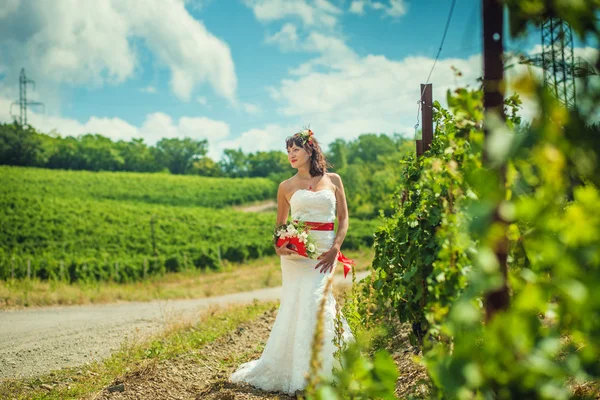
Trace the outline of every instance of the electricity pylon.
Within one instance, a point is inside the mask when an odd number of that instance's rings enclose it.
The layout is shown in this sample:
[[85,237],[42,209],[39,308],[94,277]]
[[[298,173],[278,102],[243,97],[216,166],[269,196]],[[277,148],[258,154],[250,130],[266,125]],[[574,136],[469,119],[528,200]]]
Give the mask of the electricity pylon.
[[583,58],[573,56],[573,37],[571,27],[563,20],[559,18],[550,18],[543,22],[541,31],[542,41],[542,53],[521,59],[520,63],[534,65],[543,68],[544,86],[551,90],[559,101],[568,108],[574,108],[576,104],[576,95],[575,78],[597,74],[593,67]]
[[19,101],[14,101],[11,105],[10,114],[17,120],[16,116],[12,114],[12,106],[18,104],[20,108],[19,120],[18,121],[21,126],[27,125],[27,106],[36,106],[38,105],[44,107],[43,103],[37,102],[27,102],[27,84],[32,83],[34,91],[35,89],[35,83],[33,80],[27,79],[25,73],[25,69],[22,67],[19,79],[19,95],[20,93]]

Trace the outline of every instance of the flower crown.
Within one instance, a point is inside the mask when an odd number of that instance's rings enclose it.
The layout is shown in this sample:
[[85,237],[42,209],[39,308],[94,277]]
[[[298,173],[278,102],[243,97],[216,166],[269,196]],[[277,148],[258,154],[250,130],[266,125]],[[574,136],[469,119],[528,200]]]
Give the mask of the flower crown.
[[303,144],[304,146],[307,142],[310,144],[314,143],[312,138],[314,135],[313,131],[309,129],[306,129],[302,131],[295,134],[303,139]]

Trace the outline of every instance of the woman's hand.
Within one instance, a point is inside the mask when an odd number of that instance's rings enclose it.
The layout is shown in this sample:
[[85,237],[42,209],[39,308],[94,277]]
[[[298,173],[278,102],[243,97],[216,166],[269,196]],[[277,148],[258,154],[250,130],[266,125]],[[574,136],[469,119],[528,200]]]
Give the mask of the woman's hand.
[[327,273],[329,269],[329,271],[333,271],[335,261],[337,257],[339,252],[338,248],[334,246],[328,251],[321,254],[317,259],[320,260],[315,267],[314,269],[321,268],[320,272]]
[[275,250],[278,255],[282,256],[286,256],[294,254],[297,254],[297,252],[287,247],[288,243],[289,245],[289,240],[283,243],[280,247],[275,246]]

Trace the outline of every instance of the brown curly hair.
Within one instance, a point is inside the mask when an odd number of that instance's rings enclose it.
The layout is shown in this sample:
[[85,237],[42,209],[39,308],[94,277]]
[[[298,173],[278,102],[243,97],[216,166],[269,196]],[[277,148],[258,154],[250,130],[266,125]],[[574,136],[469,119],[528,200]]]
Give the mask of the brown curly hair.
[[310,141],[306,140],[298,133],[286,139],[286,148],[289,148],[295,145],[302,148],[310,154],[310,167],[309,172],[312,177],[324,175],[327,171],[327,168],[331,166],[327,161],[324,153],[314,135],[312,136]]

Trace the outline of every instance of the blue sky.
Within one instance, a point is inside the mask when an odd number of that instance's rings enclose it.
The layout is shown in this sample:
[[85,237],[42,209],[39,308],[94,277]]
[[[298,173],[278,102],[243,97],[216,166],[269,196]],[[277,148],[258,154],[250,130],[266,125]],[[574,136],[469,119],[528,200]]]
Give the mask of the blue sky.
[[[9,104],[18,98],[18,76],[21,66],[36,83],[36,91],[30,91],[31,98],[45,103],[45,113],[32,109],[28,121],[42,132],[55,131],[67,136],[95,132],[117,139],[143,138],[151,145],[162,137],[190,137],[209,140],[210,156],[218,160],[224,148],[240,148],[249,152],[282,148],[284,139],[309,124],[325,146],[339,136],[350,140],[365,132],[413,134],[420,83],[424,83],[437,53],[451,1],[363,0],[107,0],[100,2],[89,0],[4,0],[0,6],[0,121],[10,121]],[[458,84],[472,84],[481,73],[481,29],[479,0],[457,0],[444,48],[432,76],[435,98],[443,101],[446,90]],[[531,52],[539,45],[539,31],[528,37],[506,43],[507,49]],[[576,41],[577,53],[590,58],[596,54],[594,47]],[[459,68],[464,76],[455,79],[450,66]]]

